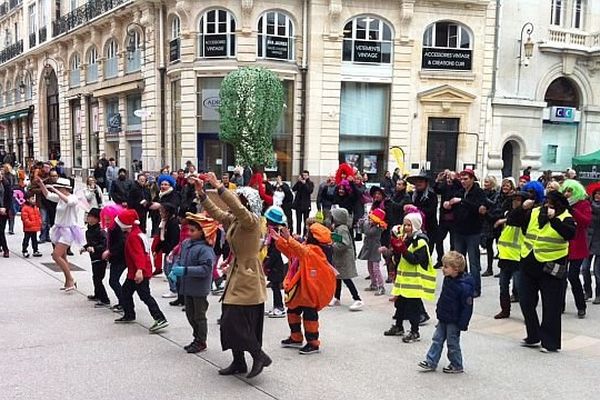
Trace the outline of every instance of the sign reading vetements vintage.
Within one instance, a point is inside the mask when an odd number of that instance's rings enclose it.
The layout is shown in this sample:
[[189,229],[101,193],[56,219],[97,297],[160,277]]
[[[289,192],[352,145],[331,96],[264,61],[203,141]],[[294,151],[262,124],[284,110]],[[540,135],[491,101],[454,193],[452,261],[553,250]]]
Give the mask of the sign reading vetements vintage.
[[457,49],[423,48],[422,59],[422,69],[457,70],[466,71],[472,69],[472,50]]
[[223,57],[227,56],[227,35],[206,35],[204,39],[204,57]]
[[279,59],[286,60],[289,58],[289,42],[288,38],[279,37],[273,36],[266,36],[266,57],[269,58]]
[[381,43],[372,41],[361,41],[355,40],[353,44],[354,44],[354,61],[356,62],[377,63],[381,63],[382,58]]

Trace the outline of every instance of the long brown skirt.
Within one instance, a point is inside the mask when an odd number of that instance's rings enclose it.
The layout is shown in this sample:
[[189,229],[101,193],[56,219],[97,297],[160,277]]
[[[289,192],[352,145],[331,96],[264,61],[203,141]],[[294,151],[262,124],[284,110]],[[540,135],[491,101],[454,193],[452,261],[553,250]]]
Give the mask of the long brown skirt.
[[251,353],[260,351],[262,347],[262,342],[264,319],[264,303],[248,306],[238,305],[222,304],[222,314],[220,324],[220,333],[222,350],[247,351]]

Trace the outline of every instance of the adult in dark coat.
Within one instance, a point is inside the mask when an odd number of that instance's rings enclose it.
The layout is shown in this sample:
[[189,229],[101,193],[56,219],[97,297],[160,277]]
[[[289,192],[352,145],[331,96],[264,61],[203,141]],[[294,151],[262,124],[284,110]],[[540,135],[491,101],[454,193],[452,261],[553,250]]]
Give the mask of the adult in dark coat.
[[[438,223],[437,214],[438,200],[437,195],[434,190],[430,187],[429,178],[425,173],[419,173],[421,174],[411,176],[407,178],[407,181],[415,186],[415,189],[412,195],[411,201],[425,216],[425,224],[424,228],[430,243],[436,243],[438,232]],[[434,247],[432,244],[429,249],[431,254],[433,253]],[[443,254],[438,253],[438,260],[441,261]]]
[[[293,223],[292,212],[294,197],[292,190],[288,184],[284,182],[281,176],[279,175],[274,186],[275,192],[283,192],[283,199],[280,206],[284,212],[287,221],[287,225],[291,232],[293,229]],[[273,196],[275,199],[275,194]]]
[[127,174],[127,170],[121,167],[118,174],[118,179],[112,183],[111,188],[111,197],[114,202],[121,205],[126,206],[129,192],[132,186],[132,182],[128,179]]
[[292,188],[292,191],[296,193],[296,195],[292,206],[296,211],[296,232],[299,236],[303,234],[302,227],[309,215],[311,208],[311,195],[314,190],[314,184],[310,179],[308,170],[304,170],[298,180]]
[[390,171],[386,171],[384,177],[380,183],[380,185],[384,192],[386,197],[391,197],[393,194],[395,185]]
[[137,179],[131,186],[127,199],[127,207],[134,210],[138,213],[140,224],[140,228],[145,234],[147,224],[148,214],[148,210],[151,204],[151,195],[147,185],[147,177],[143,174],[139,174]]
[[[396,183],[394,195],[385,201],[386,221],[388,225],[388,229],[383,232],[381,240],[382,246],[389,248],[391,244],[390,240],[391,238],[390,231],[394,226],[403,224],[403,221],[405,213],[404,209],[407,204],[411,204],[412,200],[410,195],[407,192],[407,184],[405,180],[399,179]],[[391,251],[385,258],[388,276],[386,283],[392,283],[396,273],[397,264],[393,261]]]
[[325,221],[329,221],[331,213],[331,208],[334,203],[336,193],[336,189],[335,176],[331,174],[326,181],[321,183],[319,187],[317,198],[316,202],[318,211],[323,212]]
[[[450,234],[450,250],[454,250],[455,215],[453,210],[444,208],[443,204],[448,201],[457,196],[461,188],[460,181],[455,177],[455,173],[450,171],[442,171],[438,176],[434,185],[434,190],[437,195],[440,195],[440,204],[438,229],[435,246],[438,255],[445,253],[444,248],[444,241],[447,235]],[[441,258],[439,258],[434,268],[442,268]]]

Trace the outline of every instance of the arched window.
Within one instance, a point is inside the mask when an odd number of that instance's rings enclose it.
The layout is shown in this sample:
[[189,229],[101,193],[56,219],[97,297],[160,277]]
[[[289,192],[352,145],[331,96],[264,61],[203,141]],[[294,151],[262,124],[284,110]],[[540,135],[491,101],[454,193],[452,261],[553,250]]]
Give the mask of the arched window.
[[80,71],[81,61],[80,57],[78,53],[76,53],[72,56],[70,66],[70,74],[69,83],[71,88],[80,86]]
[[284,60],[294,60],[294,26],[289,16],[284,13],[275,11],[270,11],[263,14],[258,21],[258,37],[257,41],[258,57],[262,58]]
[[428,26],[425,31],[423,37],[422,69],[455,70],[471,70],[472,66],[472,39],[470,31],[467,27],[455,22],[447,21],[438,21]]
[[181,42],[180,38],[181,32],[181,24],[180,20],[178,16],[174,16],[171,25],[171,39],[169,45],[169,62],[177,62],[180,58],[180,48]]
[[171,25],[171,40],[180,38],[181,30],[181,24],[180,19],[178,16],[174,16]]
[[95,46],[94,46],[89,49],[87,56],[87,68],[86,81],[91,83],[92,82],[96,82],[98,79],[98,55],[97,50]]
[[105,63],[104,74],[104,78],[115,78],[118,74],[118,46],[115,40],[110,39],[106,46],[105,53],[106,62]]
[[2,85],[0,83],[0,108],[3,108],[4,106],[4,95],[2,91],[3,89]]
[[563,0],[551,0],[551,25],[560,26],[562,26],[563,18]]
[[142,37],[140,32],[136,30],[132,30],[130,34],[127,35],[127,73],[135,72],[141,70],[141,55],[142,51],[141,46],[142,42],[141,37]]
[[582,0],[573,0],[572,24],[572,27],[576,29],[583,29],[584,27],[584,23],[583,19],[584,15],[584,1]]
[[343,61],[351,62],[366,63],[390,64],[392,56],[392,42],[393,38],[391,26],[380,19],[369,16],[359,16],[351,20],[345,25],[343,33],[344,37],[343,50]]
[[9,107],[13,105],[13,96],[12,85],[10,81],[8,81],[6,85],[6,105]]
[[199,57],[208,58],[216,58],[235,57],[236,53],[236,46],[235,35],[236,25],[235,20],[231,13],[225,10],[219,9],[216,9],[205,12],[200,19],[199,24],[198,51]]

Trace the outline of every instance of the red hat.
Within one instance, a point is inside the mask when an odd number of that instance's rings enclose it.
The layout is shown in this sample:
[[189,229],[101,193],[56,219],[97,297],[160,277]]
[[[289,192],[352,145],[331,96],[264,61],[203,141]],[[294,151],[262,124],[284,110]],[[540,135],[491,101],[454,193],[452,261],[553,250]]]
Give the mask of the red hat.
[[130,228],[134,225],[140,225],[139,217],[136,211],[132,209],[126,209],[115,218],[115,222],[122,228]]
[[586,189],[587,193],[590,197],[594,195],[596,192],[600,191],[600,182],[594,182],[596,183],[589,184]]
[[386,214],[384,210],[380,208],[377,208],[372,210],[369,214],[369,218],[376,224],[384,228],[385,230],[387,227],[387,223],[385,222]]
[[459,173],[460,176],[467,175],[471,177],[472,178],[476,178],[475,173],[472,169],[465,169]]
[[530,182],[530,178],[531,179],[529,175],[522,175],[519,179],[519,181],[523,181]]

